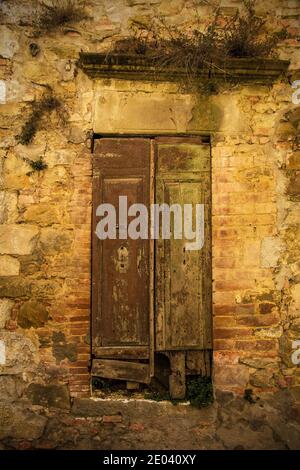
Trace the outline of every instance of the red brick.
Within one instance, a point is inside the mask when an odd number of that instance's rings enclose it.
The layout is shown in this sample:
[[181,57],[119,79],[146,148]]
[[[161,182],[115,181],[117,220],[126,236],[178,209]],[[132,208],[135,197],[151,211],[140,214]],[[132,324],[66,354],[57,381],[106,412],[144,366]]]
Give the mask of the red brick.
[[251,337],[253,334],[253,330],[250,328],[214,328],[213,333],[214,338],[219,339],[229,339],[234,338]]
[[235,311],[235,306],[229,305],[213,305],[213,311],[214,315],[221,315],[219,316],[226,315],[232,315]]
[[115,415],[107,415],[103,416],[103,423],[118,423],[122,422],[122,416],[119,414]]
[[141,432],[144,431],[145,427],[142,423],[133,423],[129,425],[130,430],[132,430],[137,432]]
[[278,323],[280,319],[279,315],[273,314],[268,314],[264,315],[258,315],[240,316],[236,318],[237,325],[254,326],[269,326],[278,324]]

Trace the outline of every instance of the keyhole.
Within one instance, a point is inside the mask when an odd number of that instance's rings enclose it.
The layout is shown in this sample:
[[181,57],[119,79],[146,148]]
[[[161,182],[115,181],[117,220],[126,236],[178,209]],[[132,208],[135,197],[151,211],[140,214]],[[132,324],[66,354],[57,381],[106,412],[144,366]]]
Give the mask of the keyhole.
[[121,246],[120,249],[121,253],[120,260],[120,267],[123,268],[124,268],[125,264],[124,263],[124,246]]
[[186,263],[185,254],[186,250],[184,246],[183,251],[184,258],[183,261],[183,265],[187,264]]

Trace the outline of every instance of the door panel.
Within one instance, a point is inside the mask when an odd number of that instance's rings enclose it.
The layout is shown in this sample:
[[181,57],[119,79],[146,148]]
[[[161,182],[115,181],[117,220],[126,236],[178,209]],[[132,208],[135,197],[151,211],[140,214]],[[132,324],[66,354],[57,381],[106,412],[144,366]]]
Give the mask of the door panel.
[[195,204],[204,204],[204,247],[200,250],[187,250],[187,244],[191,241],[184,237],[184,232],[182,239],[160,239],[156,241],[156,350],[164,351],[194,349],[211,349],[211,268],[210,255],[211,251],[210,220],[210,150],[208,145],[186,140],[174,142],[158,139],[156,150],[157,167],[156,180],[156,202],[160,204],[165,203],[170,204],[193,204],[193,230],[195,230]]
[[[111,346],[146,345],[148,341],[148,315],[146,314],[148,307],[147,285],[148,281],[148,266],[146,262],[147,256],[147,246],[144,240],[133,240],[129,238],[125,240],[104,240],[102,251],[102,266],[103,292],[101,309],[102,315],[101,342],[102,346]],[[141,178],[121,179],[103,178],[103,199],[117,207],[119,194],[128,197],[128,207],[134,202],[143,202],[143,187],[148,183]]]
[[93,159],[94,165],[94,198],[93,261],[93,328],[92,335],[94,356],[100,357],[103,347],[103,355],[107,357],[107,349],[110,349],[110,357],[122,357],[122,352],[127,357],[135,357],[136,349],[143,347],[144,355],[149,347],[149,240],[119,239],[117,230],[117,239],[99,240],[95,233],[97,223],[100,219],[96,215],[97,206],[101,203],[112,203],[116,209],[117,223],[119,219],[119,196],[127,196],[128,207],[134,203],[142,203],[149,207],[149,163],[150,145],[149,141],[142,139],[101,139],[96,145]]

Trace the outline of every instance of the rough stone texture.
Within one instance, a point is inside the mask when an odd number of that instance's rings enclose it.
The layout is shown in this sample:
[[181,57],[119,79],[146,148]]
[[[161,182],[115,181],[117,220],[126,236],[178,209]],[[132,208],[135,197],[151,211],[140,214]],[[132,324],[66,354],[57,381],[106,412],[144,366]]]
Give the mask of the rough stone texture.
[[25,389],[26,385],[23,380],[19,377],[17,376],[5,375],[1,375],[0,378],[0,390],[1,396],[5,396],[8,401],[14,402],[22,397],[24,389]]
[[26,208],[25,212],[23,216],[24,221],[31,223],[35,223],[41,225],[41,226],[46,225],[52,225],[59,222],[61,215],[57,207],[53,205],[43,204],[32,204]]
[[[154,16],[162,15],[169,24],[186,24],[196,16],[189,2],[160,0],[142,1],[90,1],[86,7],[89,18],[75,25],[71,32],[65,28],[35,39],[41,51],[32,57],[28,47],[34,34],[31,24],[36,12],[32,1],[1,2],[0,51],[0,80],[6,81],[7,101],[0,105],[0,269],[0,338],[6,349],[6,364],[0,366],[0,434],[6,448],[148,448],[255,448],[299,448],[299,428],[296,423],[294,401],[300,402],[300,366],[292,363],[293,342],[299,340],[300,280],[299,144],[300,119],[299,106],[291,102],[293,90],[288,81],[279,80],[271,86],[251,84],[222,88],[220,94],[209,96],[184,92],[174,83],[135,82],[115,79],[92,80],[75,66],[80,51],[107,52],[116,39],[127,36],[132,25],[149,24]],[[90,396],[90,347],[88,337],[90,331],[91,249],[91,136],[92,132],[199,132],[211,135],[212,182],[214,381],[218,402],[212,409],[198,412],[182,407],[142,402],[121,403],[113,398],[100,407],[92,401],[74,402],[73,411],[54,409],[53,387],[68,387],[71,399]],[[290,81],[299,79],[299,8],[297,2],[282,2],[278,0],[257,0],[257,11],[267,16],[269,24],[277,30],[285,26],[290,36],[280,44],[280,57],[290,59]],[[42,97],[49,85],[69,113],[65,127],[55,112],[44,117],[32,142],[27,146],[18,144],[16,138],[30,112],[32,102]],[[213,12],[204,2],[196,2],[200,20],[207,23]],[[42,157],[48,166],[44,171],[34,171],[29,163]],[[221,5],[229,15],[242,2],[225,0]],[[252,405],[242,399],[246,388],[261,399]],[[272,393],[261,408],[266,393]]]
[[72,243],[72,232],[61,231],[56,229],[48,228],[50,229],[42,229],[41,234],[40,240],[41,248],[42,252],[46,254],[51,255],[69,250]]
[[42,435],[46,422],[46,418],[30,411],[19,409],[14,405],[0,403],[0,419],[1,423],[0,434],[0,439],[12,438],[17,439],[27,439],[25,440],[38,439]]
[[3,329],[5,326],[6,322],[10,317],[12,306],[13,308],[14,303],[12,300],[8,299],[0,299],[0,329]]
[[21,298],[25,296],[29,296],[31,293],[31,287],[29,281],[20,277],[12,276],[10,277],[4,277],[0,278],[0,293],[1,297],[17,298]]
[[26,392],[26,394],[30,401],[35,405],[40,405],[48,408],[51,407],[66,409],[66,408],[70,408],[70,399],[68,387],[65,385],[50,385],[30,384]]
[[262,240],[261,253],[261,268],[273,268],[277,267],[280,256],[280,254],[283,249],[282,243],[280,239],[271,237],[268,237]]
[[47,322],[48,318],[48,313],[46,307],[37,302],[33,301],[28,301],[22,305],[19,311],[18,318],[18,324],[23,328],[32,328],[30,327],[37,328],[43,326]]
[[19,47],[19,44],[17,36],[11,29],[1,24],[0,29],[0,55],[4,58],[8,58],[8,59],[12,58],[17,51]]
[[61,361],[65,359],[66,358],[71,362],[75,362],[77,357],[77,348],[76,343],[68,343],[67,344],[66,339],[64,334],[60,332],[54,332],[52,336],[52,340],[53,346],[52,348],[53,354],[57,361]]
[[7,331],[0,331],[0,339],[5,343],[6,349],[6,360],[5,364],[0,366],[0,375],[14,375],[24,373],[27,371],[34,370],[38,362],[37,340],[33,337],[25,336],[24,334]]
[[0,254],[7,254],[26,255],[31,253],[34,247],[36,239],[38,232],[38,228],[34,226],[28,225],[24,226],[18,225],[4,225],[0,227]]
[[190,95],[185,95],[181,96],[174,93],[164,95],[155,91],[156,86],[148,85],[148,92],[141,91],[140,93],[125,91],[119,92],[108,90],[100,91],[96,103],[96,109],[94,121],[94,128],[96,132],[105,129],[109,132],[137,131],[140,132],[161,132],[162,130],[172,132],[184,132],[187,128],[188,123],[192,118],[193,100]]
[[2,256],[0,256],[0,276],[18,276],[19,274],[20,268],[20,264],[19,260],[13,257],[6,255]]
[[[71,411],[62,407],[58,413],[56,401],[49,400],[53,392],[60,390],[51,386],[42,387],[32,383],[26,394],[36,403],[42,403],[45,407],[37,406],[32,412],[28,411],[29,402],[24,402],[22,411],[18,408],[12,409],[12,404],[7,404],[0,408],[4,421],[1,437],[5,448],[10,449],[32,448],[43,449],[122,449],[126,450],[143,449],[246,449],[268,449],[273,450],[298,449],[300,434],[296,409],[292,408],[289,395],[284,392],[269,394],[252,404],[241,398],[236,398],[231,394],[220,394],[217,401],[210,408],[196,409],[185,403],[174,405],[168,402],[157,402],[139,399],[75,399]],[[26,435],[24,427],[25,417],[31,426]],[[19,430],[13,427],[16,422]]]
[[17,194],[15,193],[0,191],[0,223],[11,223],[15,222],[18,214],[17,207]]

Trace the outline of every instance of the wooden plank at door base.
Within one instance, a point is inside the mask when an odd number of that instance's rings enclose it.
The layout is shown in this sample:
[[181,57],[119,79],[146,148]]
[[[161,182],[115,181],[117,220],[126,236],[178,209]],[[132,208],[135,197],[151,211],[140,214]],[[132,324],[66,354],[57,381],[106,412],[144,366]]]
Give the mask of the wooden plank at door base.
[[109,379],[121,380],[138,382],[143,383],[149,383],[150,379],[149,369],[149,365],[136,362],[122,361],[117,360],[101,359],[94,359],[92,365],[92,376],[97,376]]
[[169,355],[171,370],[171,374],[169,377],[169,389],[171,398],[176,399],[184,399],[186,394],[186,385],[185,362],[185,352],[170,352]]
[[212,350],[205,350],[193,351],[191,350],[186,352],[186,375],[198,375],[210,377],[211,375],[211,360]]
[[149,346],[127,346],[125,347],[94,347],[94,352],[95,356],[99,358],[116,359],[137,359],[135,360],[144,359],[149,359]]

